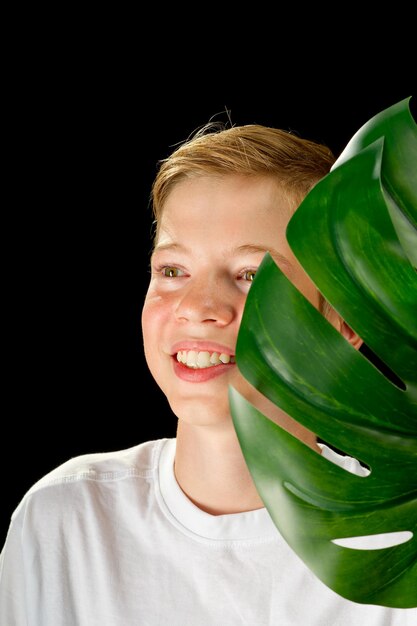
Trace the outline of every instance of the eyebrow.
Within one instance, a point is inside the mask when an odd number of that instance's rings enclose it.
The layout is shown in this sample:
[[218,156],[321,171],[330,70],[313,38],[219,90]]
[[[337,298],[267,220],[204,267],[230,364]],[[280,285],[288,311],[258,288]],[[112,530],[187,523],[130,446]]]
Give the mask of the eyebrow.
[[156,244],[151,253],[151,261],[156,255],[164,252],[181,253],[187,253],[187,247],[181,244],[173,243],[167,243],[163,244]]
[[268,248],[264,246],[253,244],[245,244],[237,248],[238,252],[255,254],[260,253],[264,253],[269,252],[271,256],[278,265],[286,267],[288,272],[291,273],[294,269],[293,265],[290,262],[287,257],[286,257],[272,247]]
[[172,243],[169,243],[165,244],[157,244],[154,249],[154,253],[155,251],[176,250],[186,250],[186,247],[180,244]]

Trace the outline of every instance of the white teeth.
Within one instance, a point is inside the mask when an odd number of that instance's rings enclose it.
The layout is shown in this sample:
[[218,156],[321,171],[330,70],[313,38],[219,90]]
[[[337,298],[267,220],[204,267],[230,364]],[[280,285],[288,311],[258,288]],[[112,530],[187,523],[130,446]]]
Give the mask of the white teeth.
[[195,351],[189,351],[187,355],[186,356],[186,365],[189,367],[197,367],[197,359],[198,353]]
[[197,355],[197,366],[200,368],[209,367],[210,365],[210,353],[207,351],[202,351],[204,352],[199,352]]
[[234,357],[224,353],[215,352],[211,353],[207,351],[184,351],[186,350],[177,352],[177,360],[190,368],[206,368],[221,364],[234,363],[235,359]]

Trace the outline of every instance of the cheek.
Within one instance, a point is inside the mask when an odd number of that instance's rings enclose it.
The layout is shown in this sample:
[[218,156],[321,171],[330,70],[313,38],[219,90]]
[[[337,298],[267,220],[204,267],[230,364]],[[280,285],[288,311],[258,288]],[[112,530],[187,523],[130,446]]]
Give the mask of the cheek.
[[175,299],[166,294],[162,294],[150,288],[147,293],[142,309],[141,322],[145,352],[152,350],[153,352],[157,351],[159,346],[172,326],[174,318]]
[[143,306],[141,318],[142,335],[144,355],[149,369],[155,380],[159,381],[159,370],[161,362],[160,353],[162,349],[162,331],[165,327],[163,309],[163,307],[157,305],[157,303],[151,299],[147,298]]
[[145,347],[151,341],[155,341],[155,336],[157,332],[157,329],[161,327],[162,320],[164,313],[164,307],[163,302],[160,298],[147,294],[142,310],[141,320],[143,339],[144,339]]

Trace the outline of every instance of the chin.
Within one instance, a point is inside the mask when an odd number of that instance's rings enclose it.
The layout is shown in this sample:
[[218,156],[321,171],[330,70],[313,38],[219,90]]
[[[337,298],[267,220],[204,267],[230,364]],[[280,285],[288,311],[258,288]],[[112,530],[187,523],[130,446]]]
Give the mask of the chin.
[[232,420],[228,403],[228,401],[224,402],[222,406],[217,402],[210,399],[206,401],[201,399],[195,400],[171,400],[170,405],[171,409],[177,417],[179,421],[192,425],[199,426],[212,426],[217,425],[232,424]]

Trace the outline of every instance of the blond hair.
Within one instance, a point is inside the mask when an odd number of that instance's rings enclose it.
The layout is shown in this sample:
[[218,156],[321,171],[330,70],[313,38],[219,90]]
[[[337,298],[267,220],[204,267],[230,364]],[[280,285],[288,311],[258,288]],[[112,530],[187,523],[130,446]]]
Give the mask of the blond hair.
[[294,201],[294,210],[316,183],[328,173],[335,159],[330,149],[325,145],[301,138],[287,131],[255,124],[227,128],[212,122],[204,126],[176,148],[169,157],[160,161],[158,171],[152,187],[151,202],[157,233],[159,220],[163,211],[164,203],[175,185],[187,178],[211,175],[225,175],[236,174],[250,176],[266,176],[274,178],[281,187],[290,194]]

